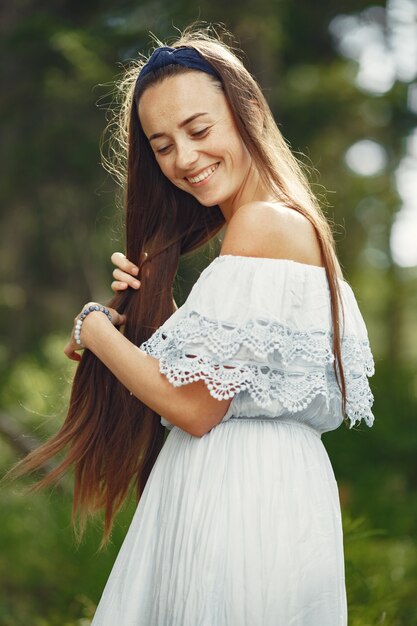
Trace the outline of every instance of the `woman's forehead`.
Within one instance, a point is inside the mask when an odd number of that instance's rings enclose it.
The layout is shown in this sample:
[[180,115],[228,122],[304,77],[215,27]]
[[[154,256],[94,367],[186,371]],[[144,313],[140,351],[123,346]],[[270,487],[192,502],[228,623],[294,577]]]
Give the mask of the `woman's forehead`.
[[173,121],[177,120],[179,123],[198,112],[206,112],[210,114],[220,113],[225,105],[222,93],[206,73],[195,71],[168,77],[161,82],[149,87],[140,98],[138,110],[140,119],[145,131],[148,126],[152,127],[159,121],[166,119]]

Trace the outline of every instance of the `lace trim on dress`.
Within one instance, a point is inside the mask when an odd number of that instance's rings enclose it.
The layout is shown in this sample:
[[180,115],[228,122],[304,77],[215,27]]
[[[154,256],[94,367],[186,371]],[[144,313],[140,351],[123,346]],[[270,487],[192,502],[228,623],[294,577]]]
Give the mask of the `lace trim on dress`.
[[[258,318],[239,325],[208,318],[192,310],[169,329],[160,328],[139,347],[159,360],[159,369],[175,387],[200,380],[204,381],[212,397],[221,400],[231,398],[241,391],[246,390],[257,405],[266,409],[276,398],[291,414],[304,409],[319,395],[324,396],[328,408],[331,398],[341,396],[333,371],[330,375],[328,365],[334,362],[331,333],[324,330],[301,331],[267,319]],[[367,378],[374,374],[374,362],[368,340],[361,340],[355,336],[345,336],[342,341],[342,355],[347,391],[346,413],[350,420],[350,428],[362,419],[371,427],[374,420],[371,410],[373,398]],[[276,367],[267,363],[236,360],[236,355],[243,348],[247,348],[256,359],[267,361],[269,354],[278,351],[280,360]],[[321,367],[317,370],[311,369],[293,371],[286,368],[295,360],[300,358]],[[204,345],[204,355],[189,354],[192,344]]]

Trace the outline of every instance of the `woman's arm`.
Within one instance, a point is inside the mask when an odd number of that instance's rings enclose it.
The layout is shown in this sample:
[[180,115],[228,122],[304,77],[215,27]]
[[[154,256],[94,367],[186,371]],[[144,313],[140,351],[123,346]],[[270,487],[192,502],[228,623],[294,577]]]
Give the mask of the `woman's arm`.
[[[204,382],[200,381],[175,388],[163,374],[159,373],[159,360],[145,353],[120,333],[103,313],[96,311],[89,314],[83,321],[81,340],[84,346],[94,353],[112,372],[124,386],[128,388],[137,398],[170,422],[196,437],[201,437],[221,421],[231,403],[231,399],[219,401],[212,397]],[[79,348],[72,339],[65,352]]]

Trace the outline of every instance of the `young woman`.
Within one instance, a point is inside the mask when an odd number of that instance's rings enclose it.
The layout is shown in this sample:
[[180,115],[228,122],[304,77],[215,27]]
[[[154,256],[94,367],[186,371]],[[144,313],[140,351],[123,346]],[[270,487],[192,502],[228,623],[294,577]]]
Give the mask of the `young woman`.
[[[79,361],[68,416],[60,432],[21,464],[21,471],[32,469],[67,446],[67,457],[40,485],[55,479],[72,466],[75,471],[74,513],[105,509],[105,538],[109,534],[113,517],[135,480],[140,501],[94,617],[95,626],[347,626],[342,527],[337,483],[320,434],[346,424],[373,423],[372,400],[368,379],[374,368],[366,328],[353,293],[343,276],[335,254],[332,233],[300,167],[280,133],[259,87],[236,55],[214,35],[189,29],[171,46],[159,46],[147,61],[130,68],[121,86],[126,97],[121,109],[121,131],[116,149],[126,149],[119,161],[126,192],[126,256],[116,252],[113,289],[118,292],[108,308],[90,302],[75,319],[73,332],[64,353]],[[177,309],[171,295],[180,256],[200,248],[225,226],[220,253],[201,274],[184,304]],[[163,426],[170,430],[165,443]]]

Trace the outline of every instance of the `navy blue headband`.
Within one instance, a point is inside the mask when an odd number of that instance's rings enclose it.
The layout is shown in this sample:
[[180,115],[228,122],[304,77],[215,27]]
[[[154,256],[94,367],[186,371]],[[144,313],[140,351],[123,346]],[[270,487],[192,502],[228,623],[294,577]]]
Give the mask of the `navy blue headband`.
[[193,48],[185,46],[181,46],[177,48],[166,46],[162,46],[155,49],[148,61],[142,68],[138,76],[135,86],[134,94],[135,102],[137,99],[137,93],[141,79],[146,75],[160,68],[173,64],[178,65],[205,72],[215,77],[220,80],[219,76],[215,69],[211,66],[197,50]]

